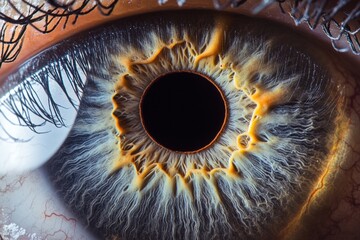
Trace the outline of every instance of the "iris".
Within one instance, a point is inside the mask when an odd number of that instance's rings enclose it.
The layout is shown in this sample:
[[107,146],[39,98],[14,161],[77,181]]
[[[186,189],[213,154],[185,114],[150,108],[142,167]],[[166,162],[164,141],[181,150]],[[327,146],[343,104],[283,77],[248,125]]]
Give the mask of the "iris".
[[[46,52],[55,63],[42,68],[47,73],[61,72],[73,85],[70,91],[81,100],[75,123],[66,140],[46,166],[50,179],[66,204],[101,238],[140,239],[208,239],[222,237],[226,239],[243,239],[276,238],[277,234],[294,216],[302,206],[338,141],[337,132],[341,117],[342,97],[336,83],[327,71],[311,55],[312,48],[301,48],[302,42],[292,35],[286,35],[280,26],[270,27],[263,22],[236,15],[205,11],[177,11],[155,13],[126,18],[102,28],[79,35]],[[175,115],[188,97],[187,109],[193,104],[195,108],[184,117]],[[62,119],[61,110],[56,114],[47,114],[46,110],[36,112],[39,118],[48,115]],[[171,95],[164,99],[187,97],[167,105],[160,94]],[[180,126],[187,118],[192,129]],[[201,131],[210,134],[203,142]],[[80,66],[82,74],[78,74],[74,65]],[[61,74],[52,74],[61,83]],[[62,60],[55,60],[60,52]],[[73,98],[65,97],[71,104]],[[204,116],[203,107],[209,115]],[[56,103],[54,109],[61,109]],[[165,131],[169,124],[171,131]],[[48,98],[53,99],[49,91]]]

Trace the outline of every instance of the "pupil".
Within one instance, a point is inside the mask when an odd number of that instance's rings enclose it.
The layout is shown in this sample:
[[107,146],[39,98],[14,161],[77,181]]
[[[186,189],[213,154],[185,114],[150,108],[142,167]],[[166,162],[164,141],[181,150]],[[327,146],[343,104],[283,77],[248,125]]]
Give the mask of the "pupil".
[[149,136],[156,142],[164,147],[174,151],[188,152],[200,151],[214,142],[221,131],[225,123],[227,113],[225,100],[218,87],[213,84],[209,79],[199,74],[187,72],[173,72],[160,77],[147,87],[141,99],[140,108],[142,123]]

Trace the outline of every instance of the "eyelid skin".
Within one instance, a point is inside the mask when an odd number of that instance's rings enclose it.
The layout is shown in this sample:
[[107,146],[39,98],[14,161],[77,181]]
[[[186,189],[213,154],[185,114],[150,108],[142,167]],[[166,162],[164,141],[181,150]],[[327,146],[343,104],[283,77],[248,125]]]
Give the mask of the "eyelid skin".
[[[82,31],[107,22],[113,20],[127,16],[138,14],[150,11],[178,9],[179,7],[176,1],[170,1],[160,6],[155,0],[151,1],[134,0],[132,1],[122,1],[118,2],[114,10],[110,16],[102,15],[99,11],[95,10],[88,14],[79,17],[76,24],[68,24],[63,29],[64,18],[54,31],[47,33],[45,38],[43,33],[39,32],[30,26],[27,30],[25,37],[24,44],[18,58],[12,63],[3,65],[0,69],[0,84],[3,80],[3,78],[13,71],[22,63],[31,57],[57,42],[67,38],[78,32]],[[256,15],[257,18],[263,18],[282,23],[288,27],[304,33],[310,35],[318,41],[325,43],[321,46],[327,46],[326,51],[337,54],[335,50],[332,49],[330,41],[318,26],[315,30],[310,30],[308,26],[304,23],[296,26],[288,13],[281,13],[278,4],[273,4]],[[238,8],[229,8],[224,10],[234,12],[249,16],[253,16],[252,10],[262,2],[258,0],[246,2]],[[209,9],[214,9],[213,0],[188,0],[180,9],[194,8]],[[359,57],[349,53],[339,54],[357,62],[360,61]],[[110,1],[103,1],[104,5],[108,4]]]
[[[141,0],[135,0],[130,3],[127,1],[119,1],[119,5],[115,8],[114,13],[110,16],[103,16],[96,10],[89,14],[84,16],[80,16],[76,24],[72,25],[68,23],[65,30],[60,26],[54,32],[44,35],[29,27],[27,32],[24,46],[20,55],[16,61],[10,64],[4,64],[0,70],[0,83],[6,75],[15,70],[21,63],[55,43],[67,38],[78,32],[86,30],[103,23],[129,15],[133,15],[154,10],[178,9],[179,7],[175,0],[170,0],[166,4],[159,6],[156,0],[145,1]],[[9,186],[11,192],[16,189],[23,194],[25,192],[30,195],[27,200],[35,202],[37,214],[27,214],[27,221],[30,221],[29,226],[33,218],[39,218],[36,224],[45,225],[50,223],[54,225],[56,230],[59,224],[64,224],[64,227],[60,229],[57,235],[49,236],[49,239],[56,239],[56,237],[65,238],[65,235],[71,238],[72,231],[80,231],[81,227],[71,215],[62,205],[51,192],[51,187],[42,190],[46,192],[38,195],[31,193],[25,189],[37,190],[39,183],[45,180],[38,176],[31,174],[22,178],[6,178],[0,185],[0,193]],[[360,58],[349,53],[338,53],[333,50],[331,46],[330,40],[326,38],[319,27],[315,31],[311,31],[304,23],[296,27],[288,14],[282,14],[277,4],[274,5],[263,11],[256,16],[280,22],[309,36],[310,41],[319,41],[319,47],[326,51],[323,56],[319,56],[321,62],[325,65],[329,65],[329,70],[335,77],[339,75],[351,84],[344,83],[346,86],[345,90],[349,96],[357,94],[354,89],[359,85],[356,83],[360,78],[357,73],[356,66],[360,63]],[[187,1],[181,9],[190,8],[204,8],[213,9],[213,5],[212,1],[197,0],[195,1]],[[252,16],[251,10],[261,1],[248,1],[238,9],[227,9],[230,11],[246,15]],[[349,188],[346,184],[346,180],[342,180],[337,184],[336,189],[341,189],[340,185],[346,189],[342,193],[338,193],[338,199],[342,198],[348,192]],[[346,217],[350,215],[345,203],[339,203],[339,210],[334,213]],[[354,118],[354,122],[352,122],[352,129],[354,133],[360,135],[356,130],[356,126],[360,126],[359,118]],[[288,229],[283,231],[286,239],[287,233],[294,230],[290,224]],[[341,179],[348,172],[334,173],[338,175],[337,180]],[[15,210],[19,211],[28,211],[19,200],[18,204],[23,207]],[[347,163],[346,166],[339,162],[340,167],[346,168],[355,163]],[[354,139],[353,146],[359,145],[360,139]],[[315,219],[309,219],[310,221],[318,223]],[[349,226],[354,230],[357,226]],[[63,228],[69,228],[62,233]],[[355,105],[354,108],[360,109],[360,107]],[[19,195],[14,194],[13,197],[18,197]],[[5,211],[11,212],[11,208]],[[0,221],[2,216],[0,211]],[[17,219],[22,219],[19,215]],[[330,196],[335,193],[329,193]],[[21,215],[18,211],[16,214]]]

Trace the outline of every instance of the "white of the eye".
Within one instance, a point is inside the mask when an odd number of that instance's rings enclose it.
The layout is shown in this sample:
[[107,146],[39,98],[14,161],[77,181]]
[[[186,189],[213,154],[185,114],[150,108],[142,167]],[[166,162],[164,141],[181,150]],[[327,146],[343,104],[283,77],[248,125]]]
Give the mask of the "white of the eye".
[[[53,124],[48,123],[36,129],[40,134],[34,132],[26,126],[20,126],[19,123],[21,123],[14,114],[10,112],[4,104],[4,100],[20,88],[15,88],[0,100],[0,163],[0,174],[13,173],[20,173],[38,168],[48,160],[59,148],[65,140],[73,125],[77,114],[77,109],[74,108],[68,100],[64,92],[55,81],[49,76],[50,92],[55,102],[61,105],[61,116],[63,117],[66,127],[57,128]],[[48,109],[48,97],[43,88],[38,84],[34,83],[32,86],[44,107]],[[67,92],[73,100],[77,107],[80,102],[76,96],[71,86],[70,81],[64,71],[61,72]],[[31,118],[33,122],[41,122],[41,119],[37,115],[30,113]],[[85,73],[79,70],[79,73],[84,84],[86,78]],[[20,107],[20,101],[16,101],[15,104]],[[9,138],[9,134],[13,139],[20,139],[20,141]]]
[[5,239],[23,239],[40,240],[45,239],[49,240],[70,239],[82,239],[95,240],[95,237],[91,235],[76,217],[64,205],[56,194],[53,188],[41,169],[39,169],[20,176],[15,175],[9,176],[2,176],[0,183],[0,235]]

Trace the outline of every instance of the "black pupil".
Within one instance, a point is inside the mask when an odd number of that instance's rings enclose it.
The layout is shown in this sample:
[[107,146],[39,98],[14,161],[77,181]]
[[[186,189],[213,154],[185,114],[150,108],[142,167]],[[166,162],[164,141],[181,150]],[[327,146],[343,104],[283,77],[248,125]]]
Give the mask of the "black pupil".
[[222,95],[217,87],[207,79],[199,74],[187,72],[176,72],[167,74],[155,80],[146,90],[142,98],[141,107],[142,122],[146,130],[152,139],[162,146],[171,150],[185,152],[199,151],[213,142],[221,130],[226,116],[226,106]]

